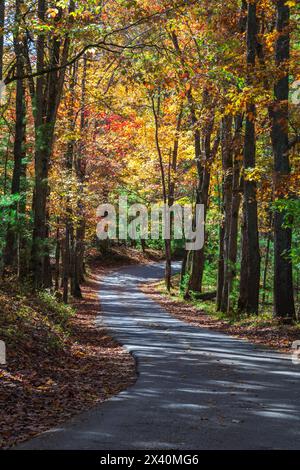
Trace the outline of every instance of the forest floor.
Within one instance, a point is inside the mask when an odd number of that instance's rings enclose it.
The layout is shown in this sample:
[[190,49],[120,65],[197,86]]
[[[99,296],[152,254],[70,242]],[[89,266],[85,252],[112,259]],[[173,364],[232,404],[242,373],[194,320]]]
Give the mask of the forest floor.
[[151,251],[146,256],[136,250],[117,248],[105,256],[92,254],[88,279],[82,290],[83,299],[66,306],[59,302],[50,294],[45,292],[32,297],[24,286],[20,286],[12,280],[2,283],[0,291],[0,339],[6,343],[7,351],[7,366],[0,366],[0,448],[9,448],[66,421],[70,417],[88,409],[125,389],[136,381],[136,370],[134,358],[109,335],[104,326],[95,327],[95,320],[100,311],[99,294],[99,284],[103,275],[112,269],[130,264],[139,264],[160,259],[160,254]]
[[171,293],[167,293],[164,282],[159,282],[152,284],[147,284],[142,286],[143,292],[149,295],[162,306],[171,314],[178,319],[196,326],[214,330],[220,332],[226,333],[234,337],[248,340],[254,343],[270,347],[280,352],[291,352],[293,341],[300,341],[300,323],[291,326],[282,324],[273,318],[271,313],[263,313],[258,316],[247,316],[229,319],[223,315],[215,311],[215,301],[184,300],[180,293],[179,284],[179,276],[174,276],[173,281],[173,287]]

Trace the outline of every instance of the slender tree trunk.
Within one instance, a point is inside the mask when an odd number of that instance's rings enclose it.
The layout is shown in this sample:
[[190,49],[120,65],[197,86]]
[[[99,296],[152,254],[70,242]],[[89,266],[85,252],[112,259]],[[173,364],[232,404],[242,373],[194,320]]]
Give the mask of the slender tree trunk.
[[[45,248],[45,253],[43,267],[43,287],[47,289],[52,288],[53,284],[52,273],[52,268],[50,254],[50,250],[48,245],[46,245]],[[49,211],[47,206],[46,215],[46,240],[49,240],[50,230],[49,215]]]
[[271,237],[271,233],[269,233],[267,239],[267,243],[265,261],[264,271],[263,280],[263,297],[262,302],[264,306],[266,303],[266,294],[267,286],[268,274],[270,255]]
[[222,129],[222,156],[223,178],[223,197],[224,219],[223,225],[224,229],[224,246],[223,250],[224,256],[224,279],[221,304],[220,308],[222,312],[226,312],[228,303],[229,293],[229,274],[230,270],[229,249],[231,225],[232,203],[233,173],[233,153],[232,122],[232,116],[226,116],[223,118]]
[[[197,204],[203,204],[207,210],[208,195],[210,179],[210,170],[209,166],[203,167],[201,160],[202,155],[201,146],[201,135],[196,113],[195,105],[192,93],[192,89],[190,88],[187,93],[187,97],[191,115],[191,119],[193,127],[194,137],[195,158],[197,169],[198,180],[197,185]],[[205,253],[204,248],[185,255],[191,262],[191,274],[185,295],[186,299],[190,296],[189,291],[202,292],[202,287],[205,259]],[[189,76],[188,68],[186,67],[184,54],[182,54],[179,44],[178,38],[174,30],[172,33],[172,39],[174,48],[180,59],[182,67],[186,70],[185,71]],[[210,141],[214,119],[211,119],[206,129],[205,146],[207,165],[210,158],[207,153],[207,148],[210,154]],[[207,106],[208,93],[204,92],[204,102]],[[189,272],[190,268],[186,266],[186,272]]]
[[239,213],[241,200],[240,183],[240,174],[241,168],[240,157],[242,148],[241,139],[242,123],[243,119],[241,116],[237,116],[235,120],[234,156],[233,169],[232,192],[232,198],[230,222],[230,229],[228,245],[228,256],[226,270],[226,278],[225,283],[227,284],[224,290],[226,289],[227,303],[227,313],[229,314],[232,308],[231,301],[231,292],[232,294],[234,280],[236,276],[237,251],[238,247],[238,237]]
[[[71,293],[73,296],[77,295],[77,290],[76,263],[75,256],[76,258],[73,218],[73,211],[69,197],[68,196],[66,203],[66,214],[65,219],[66,229],[64,266],[64,302],[67,303],[68,299],[66,284],[69,286],[69,279],[70,281]],[[74,135],[76,124],[76,119],[74,115],[75,97],[75,89],[77,78],[77,66],[76,64],[72,66],[69,86],[70,92],[70,99],[68,103],[68,131],[71,136]],[[65,158],[65,167],[68,180],[71,181],[73,172],[74,160],[75,141],[71,138],[68,143]],[[68,282],[66,279],[68,276]]]
[[2,82],[3,76],[3,63],[4,43],[4,32],[5,12],[5,0],[0,0],[0,27],[2,31],[1,35],[0,36],[0,79]]
[[[26,154],[25,148],[26,120],[25,90],[23,80],[17,80],[16,89],[16,103],[15,107],[16,111],[15,134],[14,145],[14,163],[12,180],[11,195],[20,195],[21,191],[21,180],[24,173],[24,162]],[[7,231],[4,263],[6,267],[11,267],[17,263],[17,231],[19,231],[19,227],[14,228],[14,227],[10,225]],[[23,52],[19,37],[19,27],[17,29],[14,39],[14,46],[16,57],[16,63],[17,75],[21,77],[24,72],[24,63]],[[15,23],[19,26],[21,12],[20,8],[23,2],[19,0],[16,1]],[[17,204],[16,208],[18,214],[20,208],[20,204]],[[18,245],[20,248],[20,239]]]
[[81,87],[82,85],[81,104],[81,118],[80,125],[81,141],[79,146],[79,150],[76,154],[75,165],[77,178],[79,185],[80,196],[78,202],[78,207],[77,211],[78,217],[78,224],[76,232],[76,246],[75,250],[76,258],[76,263],[75,267],[76,271],[76,278],[75,282],[77,291],[75,295],[81,296],[80,285],[84,281],[85,273],[84,261],[85,247],[85,228],[86,230],[85,214],[84,197],[83,193],[87,162],[85,152],[84,135],[88,128],[88,122],[86,116],[86,96],[87,64],[87,58],[84,56],[83,63],[83,73]]
[[[177,169],[177,163],[179,147],[179,136],[181,128],[183,108],[181,103],[177,119],[176,131],[172,156],[172,161],[170,158],[169,167],[169,181],[167,181],[163,159],[163,155],[160,143],[159,133],[160,127],[160,97],[158,98],[156,106],[154,96],[151,97],[152,109],[155,125],[155,139],[161,173],[162,189],[163,198],[165,206],[171,207],[174,203],[175,189],[175,184],[174,180],[170,178],[171,172],[176,173]],[[166,262],[165,279],[167,290],[171,291],[172,264],[172,260],[171,239],[165,239],[165,250]],[[170,233],[164,235],[170,236],[172,233],[172,222],[170,228]]]
[[[60,38],[54,36],[50,43],[50,47],[46,42],[44,32],[40,32],[37,39],[37,54],[36,67],[38,73],[43,71],[46,65],[46,53],[50,48],[50,63],[53,69],[49,74],[38,76],[36,86],[34,91],[31,83],[31,93],[33,92],[35,115],[35,142],[36,146],[35,155],[35,187],[33,201],[34,217],[32,243],[31,264],[31,270],[35,288],[40,288],[46,285],[45,276],[47,272],[45,268],[45,261],[49,255],[47,220],[47,202],[49,194],[48,179],[49,167],[53,144],[55,124],[63,87],[65,74],[65,68],[59,71],[55,69],[59,64],[67,59],[70,41],[68,36],[62,45]],[[46,0],[38,0],[38,19],[44,23],[47,6]],[[70,11],[74,10],[74,2],[70,0]],[[59,21],[61,17],[61,8],[55,20]]]
[[60,270],[60,260],[61,244],[60,237],[59,218],[57,221],[56,240],[55,260],[55,291],[58,292],[59,290]]
[[[35,185],[33,199],[34,221],[32,241],[32,266],[34,286],[38,288],[43,286],[45,239],[46,241],[46,207],[48,188],[49,146],[48,135],[50,130],[44,125],[45,109],[45,89],[46,77],[42,75],[37,78],[35,97],[35,139],[36,143],[35,158]],[[37,39],[37,73],[41,72],[44,68],[45,64],[45,38],[42,32]],[[41,22],[45,20],[46,4],[45,0],[38,0],[38,17]]]
[[67,304],[68,303],[69,295],[69,288],[70,266],[70,231],[68,223],[67,222],[65,229],[65,236],[63,250],[63,276],[62,280],[63,292],[63,302]]
[[223,223],[222,223],[220,227],[220,231],[219,250],[218,273],[217,295],[217,311],[221,311],[222,299],[223,292],[224,286],[224,245],[225,231]]
[[182,263],[180,279],[180,285],[183,286],[183,285],[187,271],[187,265],[189,253],[186,249],[184,252],[184,255]]
[[[289,92],[289,73],[286,69],[290,54],[290,36],[289,32],[290,14],[290,9],[285,0],[277,0],[276,4],[277,14],[277,20],[276,29],[278,33],[278,37],[276,43],[276,64],[278,68],[285,70],[281,78],[276,82],[274,90],[275,97],[275,101],[271,109],[271,117],[272,125],[271,134],[274,157],[275,183],[275,197],[278,198],[282,197],[290,173],[288,127],[288,118],[289,110],[288,106]],[[292,243],[292,230],[284,227],[285,217],[284,211],[275,211],[274,218],[274,315],[291,322],[295,317],[295,309],[293,287],[293,279],[292,262],[289,256]]]
[[[245,176],[244,183],[244,203],[246,226],[247,246],[249,255],[247,259],[248,280],[247,285],[247,295],[246,312],[250,314],[258,314],[259,306],[260,274],[260,255],[259,246],[258,223],[256,192],[257,190],[255,181],[251,181]],[[256,160],[256,141],[255,118],[256,110],[255,103],[252,101],[247,103],[244,151],[244,166],[245,170],[255,168]],[[248,3],[247,34],[247,54],[248,76],[248,83],[251,87],[253,83],[253,78],[255,71],[256,55],[257,33],[257,18],[256,13],[257,1]]]
[[[168,206],[171,207],[174,205],[175,199],[175,177],[177,170],[177,166],[179,147],[179,140],[181,128],[183,111],[183,107],[181,103],[177,119],[176,130],[172,154],[172,158],[169,167],[170,167],[169,176],[169,183]],[[165,240],[166,256],[166,282],[167,290],[170,291],[172,286],[171,280],[172,276],[172,255],[171,240]],[[173,222],[173,218],[171,218],[170,229],[170,234],[172,237]]]
[[[198,179],[197,184],[197,189],[196,204],[200,204],[201,198],[204,170],[201,161],[202,154],[201,149],[201,135],[195,109],[193,98],[191,92],[188,93],[188,98],[194,135],[194,140],[195,158],[197,170],[197,175]],[[187,298],[189,295],[189,291],[194,291],[196,292],[202,289],[202,284],[203,270],[201,269],[201,265],[204,265],[204,256],[203,249],[199,251],[193,252],[190,254],[191,260],[191,274],[186,294]]]
[[[217,153],[219,145],[219,133],[218,133],[213,146],[211,144],[211,140],[214,127],[214,123],[215,119],[214,115],[214,111],[212,108],[210,117],[205,124],[203,139],[203,154],[205,158],[203,164],[197,164],[198,174],[197,204],[202,204],[204,207],[204,211],[205,223],[207,214],[209,202],[209,192],[211,176],[211,165]],[[200,250],[194,251],[192,254],[192,267],[188,290],[191,291],[200,293],[202,290],[203,279],[205,264],[205,246]],[[198,158],[198,154],[202,155],[201,148],[201,144],[200,131],[199,135],[195,135],[195,157]],[[204,98],[204,105],[207,106],[211,105],[207,94],[205,91]],[[194,109],[192,106],[192,112],[193,118],[195,120]],[[199,151],[198,142],[200,138],[200,149]],[[189,293],[188,291],[185,297],[188,297]]]
[[[239,295],[238,308],[240,312],[246,311],[247,304],[248,284],[248,243],[246,226],[246,212],[244,206],[243,208],[242,234],[241,260],[240,284]],[[245,202],[242,203],[245,204]]]

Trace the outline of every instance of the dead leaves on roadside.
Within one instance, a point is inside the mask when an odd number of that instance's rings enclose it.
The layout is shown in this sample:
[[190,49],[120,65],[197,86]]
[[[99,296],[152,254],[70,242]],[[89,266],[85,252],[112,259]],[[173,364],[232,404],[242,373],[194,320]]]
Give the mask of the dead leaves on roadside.
[[[84,300],[74,304],[77,313],[70,321],[66,329],[60,327],[54,331],[51,325],[46,321],[35,300],[22,297],[19,301],[14,297],[14,293],[1,292],[0,300],[2,309],[1,331],[7,331],[11,327],[11,333],[5,338],[8,346],[8,366],[0,369],[0,448],[8,448],[62,423],[73,415],[86,410],[125,389],[135,381],[135,362],[131,355],[111,338],[103,326],[95,327],[95,319],[100,310],[98,295],[100,274],[94,274],[82,291]],[[19,307],[31,309],[21,320],[18,315]],[[16,322],[18,330],[12,327]]]

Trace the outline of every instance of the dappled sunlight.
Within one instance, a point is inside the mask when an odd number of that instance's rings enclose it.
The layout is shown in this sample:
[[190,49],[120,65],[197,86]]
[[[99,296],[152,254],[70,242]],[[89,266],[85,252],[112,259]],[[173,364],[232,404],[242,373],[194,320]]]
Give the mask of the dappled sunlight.
[[[163,266],[131,267],[109,274],[101,283],[101,303],[103,314],[99,320],[99,326],[104,321],[112,336],[126,346],[136,359],[138,368],[137,383],[100,406],[67,424],[65,428],[47,436],[47,446],[60,448],[59,440],[63,434],[66,448],[112,449],[123,448],[152,448],[167,449],[192,447],[196,449],[229,448],[293,448],[300,445],[300,430],[297,426],[300,418],[300,391],[298,382],[300,373],[293,364],[290,357],[251,344],[224,334],[191,326],[172,317],[161,307],[139,290],[139,283],[162,277]],[[40,446],[44,438],[39,438],[33,446]]]

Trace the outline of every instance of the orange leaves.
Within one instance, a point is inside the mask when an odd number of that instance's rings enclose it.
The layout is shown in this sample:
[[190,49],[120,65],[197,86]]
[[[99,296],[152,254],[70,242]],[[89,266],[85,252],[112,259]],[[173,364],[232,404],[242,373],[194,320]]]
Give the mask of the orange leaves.
[[59,13],[59,10],[56,8],[49,8],[46,13],[46,16],[49,18],[53,19],[57,17]]

